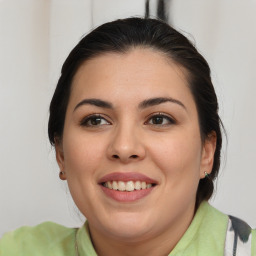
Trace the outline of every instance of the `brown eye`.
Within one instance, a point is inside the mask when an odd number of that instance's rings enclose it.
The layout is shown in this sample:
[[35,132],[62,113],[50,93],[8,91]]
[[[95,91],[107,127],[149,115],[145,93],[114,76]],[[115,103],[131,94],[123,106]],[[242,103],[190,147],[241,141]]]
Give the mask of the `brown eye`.
[[153,117],[152,120],[152,124],[163,124],[164,120],[165,122],[164,117],[160,116],[155,116],[157,117]]
[[110,124],[106,119],[99,115],[95,115],[87,117],[80,122],[80,125],[90,127],[97,126],[108,125]]
[[171,117],[161,114],[156,114],[158,115],[151,116],[149,120],[147,122],[148,124],[155,125],[168,125],[175,124],[175,122]]

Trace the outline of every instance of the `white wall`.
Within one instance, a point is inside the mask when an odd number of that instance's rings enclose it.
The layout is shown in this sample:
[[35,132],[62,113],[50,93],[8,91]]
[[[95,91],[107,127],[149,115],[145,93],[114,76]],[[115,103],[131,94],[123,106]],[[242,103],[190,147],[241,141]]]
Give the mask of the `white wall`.
[[[47,140],[48,105],[60,72],[61,65],[69,52],[79,39],[93,27],[112,19],[144,14],[144,0],[51,0],[0,0],[0,156],[0,234],[23,225],[34,225],[43,221],[50,220],[69,226],[80,225],[81,221],[77,216],[65,185],[58,178],[58,169],[54,159],[54,154]],[[243,218],[256,228],[255,182],[256,178],[256,169],[254,165],[256,138],[255,132],[256,128],[256,104],[254,100],[256,96],[255,82],[256,44],[256,1],[252,0],[207,0],[173,0],[170,15],[176,27],[193,34],[197,46],[209,62],[212,68],[214,81],[219,97],[222,117],[227,130],[229,142],[225,152],[227,160],[218,182],[218,191],[212,203],[223,211]]]

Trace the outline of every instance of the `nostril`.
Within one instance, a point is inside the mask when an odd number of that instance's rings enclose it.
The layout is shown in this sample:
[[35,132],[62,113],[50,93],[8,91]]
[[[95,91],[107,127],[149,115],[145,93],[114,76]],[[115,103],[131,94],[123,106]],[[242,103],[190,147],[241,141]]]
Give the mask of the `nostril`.
[[138,158],[138,156],[136,155],[131,155],[130,158]]
[[120,158],[119,157],[118,155],[113,155],[112,157],[116,159]]

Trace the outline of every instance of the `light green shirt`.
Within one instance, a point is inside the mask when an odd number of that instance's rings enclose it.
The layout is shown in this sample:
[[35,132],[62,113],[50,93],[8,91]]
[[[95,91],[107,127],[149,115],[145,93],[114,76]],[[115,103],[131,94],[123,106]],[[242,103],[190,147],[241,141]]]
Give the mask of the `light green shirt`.
[[[0,241],[0,256],[48,256],[52,255],[57,256],[76,256],[76,249],[78,249],[80,256],[97,256],[91,241],[87,222],[80,229],[72,228],[67,228],[51,222],[46,222],[34,227],[22,227],[12,232],[5,234]],[[173,250],[168,256],[224,256],[224,251],[226,234],[228,223],[228,216],[220,212],[211,206],[207,202],[203,202],[200,206],[191,224],[183,236]],[[251,238],[252,242],[251,255],[256,256],[256,230],[253,230]]]

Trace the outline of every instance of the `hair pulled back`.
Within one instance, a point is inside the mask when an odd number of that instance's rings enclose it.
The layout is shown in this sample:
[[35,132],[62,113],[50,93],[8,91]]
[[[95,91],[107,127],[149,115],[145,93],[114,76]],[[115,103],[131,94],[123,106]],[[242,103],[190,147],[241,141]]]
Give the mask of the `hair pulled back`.
[[51,144],[55,146],[55,138],[61,139],[63,131],[67,106],[69,100],[72,83],[73,78],[81,64],[88,60],[105,53],[111,52],[120,53],[125,53],[133,48],[138,47],[150,48],[160,52],[172,61],[186,70],[186,76],[190,89],[195,101],[199,118],[199,123],[202,141],[204,141],[212,132],[216,132],[217,140],[212,171],[209,177],[200,180],[197,193],[196,204],[196,208],[204,200],[208,200],[212,195],[214,188],[213,180],[218,176],[220,164],[220,157],[222,142],[222,138],[221,129],[222,123],[218,114],[218,104],[216,94],[211,80],[210,69],[206,61],[187,38],[167,24],[161,21],[154,19],[129,18],[118,20],[104,24],[95,29],[83,38],[70,53],[62,67],[61,74],[50,105],[50,113],[48,127],[48,134]]

